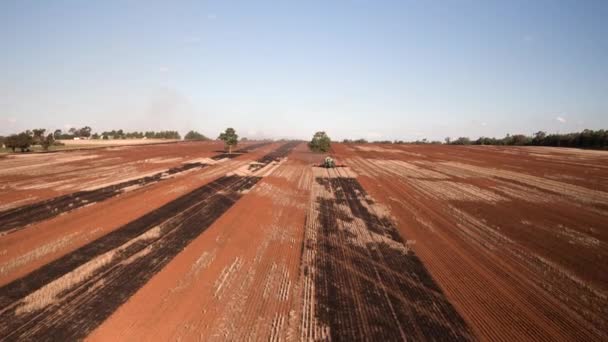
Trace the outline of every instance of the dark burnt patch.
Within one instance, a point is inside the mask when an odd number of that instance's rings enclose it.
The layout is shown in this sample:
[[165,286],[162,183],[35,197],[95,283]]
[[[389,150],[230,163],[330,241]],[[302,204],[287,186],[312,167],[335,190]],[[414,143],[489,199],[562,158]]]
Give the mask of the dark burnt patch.
[[329,178],[321,177],[316,177],[315,180],[316,183],[323,186],[324,187],[326,191],[330,192],[331,190],[330,184],[328,180],[329,180]]
[[224,151],[215,151],[217,152],[221,152],[221,153],[215,156],[211,157],[211,159],[215,160],[228,159],[232,159],[249,152],[253,150],[270,144],[270,142],[263,142],[261,143],[257,143],[249,145],[234,151],[232,153],[228,153]]
[[[449,302],[417,256],[403,245],[404,241],[390,219],[377,216],[364,205],[367,195],[355,178],[317,178],[317,183],[329,188],[337,199],[316,198],[319,210],[317,240],[306,244],[317,247],[314,278],[316,302],[315,313],[323,325],[329,326],[332,340],[401,340],[405,337],[414,340],[469,340],[474,339],[464,321]],[[366,231],[387,237],[401,247],[365,237],[358,241],[373,241],[363,244],[354,242],[357,237],[342,226],[350,221],[342,220],[338,204],[347,204],[354,217],[360,218],[364,222]]]
[[242,155],[244,153],[240,153],[235,151],[236,152],[228,153],[221,153],[210,158],[214,160],[229,159],[233,159]]
[[259,164],[253,163],[248,166],[248,170],[253,172],[257,171],[263,167],[265,165],[261,164]]
[[196,168],[203,168],[207,164],[195,163],[187,163],[153,175],[111,185],[94,190],[86,191],[80,191],[24,206],[16,208],[0,213],[0,232],[5,233],[13,232],[30,224],[48,219],[69,211],[94,203],[102,201],[115,196],[123,192],[126,188],[134,186],[144,186],[161,181],[165,177],[183,172]]

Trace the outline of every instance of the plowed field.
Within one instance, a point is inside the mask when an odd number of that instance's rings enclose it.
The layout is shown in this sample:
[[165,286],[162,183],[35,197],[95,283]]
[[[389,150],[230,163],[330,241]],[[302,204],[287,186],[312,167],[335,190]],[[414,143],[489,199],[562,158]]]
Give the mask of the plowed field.
[[429,146],[332,144],[332,154],[342,166],[332,169],[315,167],[325,156],[308,152],[306,144],[297,142],[251,143],[240,145],[235,154],[225,154],[217,141],[118,147],[43,154],[11,155],[0,158],[0,340],[348,340],[607,340],[608,333],[608,152],[547,148]]

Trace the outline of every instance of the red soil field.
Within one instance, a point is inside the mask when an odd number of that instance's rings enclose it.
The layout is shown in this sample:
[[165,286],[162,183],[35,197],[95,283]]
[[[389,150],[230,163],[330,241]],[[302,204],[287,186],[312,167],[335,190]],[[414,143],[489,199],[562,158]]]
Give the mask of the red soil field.
[[226,156],[218,142],[196,142],[13,156],[0,159],[0,340],[44,339],[137,340],[402,340],[604,340],[608,338],[608,152],[548,148],[332,144],[332,154],[343,167],[328,169],[315,167],[326,155],[310,153],[303,142],[248,143],[238,154]]
[[223,148],[222,143],[213,141],[201,143],[158,144],[143,146],[125,146],[53,153],[19,154],[3,156],[0,160],[0,210],[5,210],[17,206],[85,189],[97,187],[148,174],[152,174],[173,167],[189,160],[210,157]]
[[547,339],[590,340],[606,338],[607,325],[608,255],[608,152],[545,148],[363,145],[359,146],[336,145],[336,155],[359,174],[358,180],[374,197],[384,199],[402,234],[413,241],[413,249],[476,335],[483,339],[534,340]]

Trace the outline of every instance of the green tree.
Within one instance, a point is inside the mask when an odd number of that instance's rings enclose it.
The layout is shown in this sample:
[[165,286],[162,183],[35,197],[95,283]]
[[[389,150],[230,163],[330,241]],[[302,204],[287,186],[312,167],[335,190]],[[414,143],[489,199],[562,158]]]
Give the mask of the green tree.
[[230,154],[232,150],[232,147],[237,145],[238,143],[238,136],[233,128],[227,128],[224,132],[220,133],[218,139],[222,140],[229,151]]
[[33,140],[32,144],[35,145],[41,144],[39,145],[41,145],[44,140],[44,136],[46,129],[34,129],[32,130],[33,134]]
[[12,149],[13,152],[15,152],[15,149],[18,147],[17,142],[17,135],[13,134],[5,138],[4,143],[5,147],[8,148]]
[[54,135],[51,133],[50,132],[44,140],[42,140],[41,144],[44,150],[47,151],[50,146],[53,145],[54,141]]
[[517,134],[512,136],[512,144],[515,145],[520,146],[527,145],[530,141],[530,139],[524,135],[522,134]]
[[459,137],[459,138],[455,140],[450,144],[455,145],[470,145],[471,143],[470,139],[467,137]]
[[534,136],[531,142],[532,142],[533,145],[542,145],[547,136],[546,132],[542,131],[539,131],[535,133],[534,132]]
[[88,126],[84,126],[86,127],[80,128],[77,132],[77,136],[82,137],[90,137],[92,129]]
[[29,132],[24,132],[17,135],[14,134],[6,138],[5,145],[7,148],[11,148],[13,152],[18,148],[23,152],[28,151],[33,142],[33,138]]
[[311,150],[315,152],[328,152],[330,149],[331,140],[329,136],[324,131],[320,131],[315,133],[312,139],[309,143],[308,145],[310,149]]
[[209,138],[202,134],[198,132],[191,130],[184,136],[184,140],[209,140]]

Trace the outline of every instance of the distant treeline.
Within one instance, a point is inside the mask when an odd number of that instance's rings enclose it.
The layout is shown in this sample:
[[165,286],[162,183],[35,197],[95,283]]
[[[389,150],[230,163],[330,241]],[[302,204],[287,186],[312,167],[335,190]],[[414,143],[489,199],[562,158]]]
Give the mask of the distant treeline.
[[0,136],[0,147],[3,146],[10,149],[14,152],[18,149],[22,152],[25,152],[29,151],[31,146],[36,145],[40,145],[45,151],[52,145],[63,145],[55,140],[52,132],[45,136],[46,129],[34,129],[32,130],[27,130],[18,134],[15,134],[5,137]]
[[[493,145],[516,146],[541,146],[570,147],[594,149],[604,149],[608,148],[608,130],[601,129],[595,130],[586,129],[581,132],[568,133],[562,134],[548,134],[542,131],[537,132],[530,136],[519,134],[512,135],[508,134],[503,138],[499,138],[481,137],[475,140],[465,137],[460,137],[454,140],[449,137],[445,138],[444,144],[455,145]],[[391,140],[372,141],[373,143],[384,144],[442,144],[442,141],[430,141],[426,139],[413,141]],[[342,143],[349,143],[364,144],[369,142],[364,139],[344,139]]]
[[68,140],[73,139],[77,137],[82,138],[87,138],[91,137],[91,133],[92,129],[88,126],[80,128],[71,127],[66,133],[60,129],[56,129],[53,134],[54,139],[58,140],[60,139],[64,140]]
[[100,134],[95,133],[91,138],[94,139],[141,139],[145,138],[150,139],[181,139],[180,134],[176,131],[150,131],[142,132],[144,131],[125,132],[121,129],[117,130],[105,131]]
[[[27,130],[18,134],[13,134],[9,136],[0,136],[0,147],[4,146],[9,149],[25,152],[29,151],[32,146],[39,145],[46,150],[53,145],[64,145],[57,140],[90,139],[100,139],[104,140],[123,139],[166,139],[181,140],[180,134],[176,131],[140,131],[126,132],[121,129],[118,130],[104,131],[100,133],[92,133],[91,127],[87,126],[80,128],[72,127],[68,131],[64,131],[57,129],[45,136],[46,129],[39,129]],[[184,140],[192,140],[205,141],[211,139],[197,131],[191,130],[184,136]],[[241,141],[246,141],[248,138],[241,138]]]
[[[152,139],[173,139],[180,140],[182,136],[176,131],[168,131],[124,132],[122,129],[103,132],[101,134],[97,133],[91,133],[91,127],[86,126],[81,128],[70,128],[67,132],[57,129],[53,133],[45,134],[46,129],[37,129],[27,130],[18,134],[13,134],[5,137],[0,135],[0,147],[4,146],[14,152],[18,150],[25,152],[29,151],[32,146],[40,145],[44,150],[48,150],[50,146],[57,145],[64,145],[56,140],[91,139],[101,139],[105,140],[112,139],[141,139],[145,138]],[[192,130],[187,138],[198,140],[208,140],[205,136]]]
[[[91,130],[88,126],[81,129],[76,129],[72,128],[66,135],[60,130],[55,130],[55,139],[67,139],[82,138],[110,140],[115,139],[168,139],[181,140],[181,135],[176,131],[140,131],[126,132],[121,129],[117,130],[105,131],[98,133],[91,134]],[[184,137],[185,140],[210,140],[208,137],[196,131],[190,130]]]
[[608,147],[608,130],[601,129],[595,130],[586,129],[581,132],[568,133],[562,134],[548,134],[542,131],[536,132],[532,136],[528,136],[521,134],[511,135],[507,134],[504,138],[497,138],[481,137],[475,140],[471,140],[466,137],[461,137],[453,141],[446,137],[446,143],[454,145],[498,145],[521,146],[543,146],[566,147],[571,147],[595,149],[604,149]]
[[54,130],[53,137],[57,140],[69,140],[78,138],[89,139],[102,139],[106,140],[111,139],[143,139],[144,137],[150,139],[181,139],[180,134],[176,131],[152,131],[140,132],[136,131],[132,132],[126,132],[121,129],[117,130],[107,131],[100,133],[92,133],[91,127],[87,126],[81,128],[70,128],[66,133],[60,129]]
[[[442,142],[440,141],[430,141],[426,139],[422,139],[422,140],[411,141],[397,140],[392,141],[390,140],[377,140],[371,141],[371,143],[380,144],[436,144],[442,144]],[[368,140],[364,139],[345,139],[341,142],[347,144],[365,144],[370,143]]]

